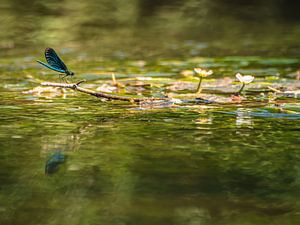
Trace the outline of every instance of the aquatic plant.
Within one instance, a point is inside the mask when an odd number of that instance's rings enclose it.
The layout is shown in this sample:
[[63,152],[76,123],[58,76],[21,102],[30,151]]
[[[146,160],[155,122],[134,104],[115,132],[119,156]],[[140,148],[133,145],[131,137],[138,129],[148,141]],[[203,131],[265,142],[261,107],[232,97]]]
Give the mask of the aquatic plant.
[[239,73],[238,74],[237,72],[236,77],[242,84],[242,85],[240,89],[237,93],[238,95],[241,94],[241,93],[243,90],[245,86],[245,85],[250,83],[254,80],[254,76],[250,75],[243,75]]
[[212,70],[206,70],[199,68],[194,68],[195,75],[200,78],[196,92],[197,93],[201,93],[202,90],[201,87],[203,77],[206,77],[214,73],[213,72]]

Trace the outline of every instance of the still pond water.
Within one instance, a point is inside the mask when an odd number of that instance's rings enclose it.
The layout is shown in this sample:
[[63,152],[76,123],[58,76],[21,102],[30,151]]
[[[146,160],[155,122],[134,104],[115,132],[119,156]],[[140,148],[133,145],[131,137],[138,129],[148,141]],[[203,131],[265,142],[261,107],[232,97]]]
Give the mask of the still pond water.
[[[89,225],[161,225],[169,224],[184,225],[240,225],[244,224],[269,225],[297,225],[300,220],[300,147],[299,135],[300,127],[300,107],[298,99],[293,99],[282,105],[287,111],[274,110],[274,105],[270,104],[227,106],[192,105],[152,108],[115,101],[101,101],[96,98],[71,91],[34,94],[22,93],[38,86],[41,81],[58,81],[58,75],[36,64],[35,59],[44,60],[43,49],[50,46],[56,49],[70,68],[76,72],[75,80],[87,79],[86,87],[93,89],[111,81],[111,72],[115,73],[119,82],[133,82],[136,77],[152,77],[145,86],[127,86],[118,94],[160,97],[167,93],[184,94],[196,88],[198,80],[182,75],[184,71],[200,66],[214,70],[214,75],[203,84],[213,89],[213,84],[234,78],[236,72],[256,74],[256,90],[274,84],[285,86],[292,85],[300,86],[295,74],[300,65],[299,50],[300,24],[268,18],[261,27],[253,25],[251,18],[239,22],[230,14],[221,21],[214,14],[215,7],[224,8],[221,2],[213,6],[207,1],[187,1],[181,4],[177,2],[154,6],[143,1],[132,0],[127,5],[120,1],[98,1],[92,0],[75,3],[71,1],[3,1],[0,6],[1,23],[0,51],[0,225],[64,225],[68,224]],[[184,90],[177,90],[178,81],[185,81],[188,88]],[[221,88],[239,88],[234,80]],[[245,34],[245,25],[253,30]],[[263,7],[258,16],[264,15]]]

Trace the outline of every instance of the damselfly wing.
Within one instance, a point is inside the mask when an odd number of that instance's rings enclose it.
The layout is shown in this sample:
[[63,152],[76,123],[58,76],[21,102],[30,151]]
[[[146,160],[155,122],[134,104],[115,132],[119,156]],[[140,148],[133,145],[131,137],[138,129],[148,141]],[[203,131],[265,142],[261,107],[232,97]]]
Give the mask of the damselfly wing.
[[47,61],[48,64],[44,63],[44,62],[37,60],[37,62],[46,67],[57,72],[63,73],[67,75],[64,76],[73,76],[74,74],[73,72],[69,71],[67,67],[64,63],[59,57],[56,53],[54,49],[50,48],[46,48],[45,51],[45,57]]

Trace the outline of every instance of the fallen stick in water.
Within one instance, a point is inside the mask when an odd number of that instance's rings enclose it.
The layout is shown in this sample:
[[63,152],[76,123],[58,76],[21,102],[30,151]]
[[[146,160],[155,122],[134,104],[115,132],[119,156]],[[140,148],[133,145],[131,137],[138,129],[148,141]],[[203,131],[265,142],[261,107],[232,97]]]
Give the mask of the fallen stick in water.
[[279,90],[270,86],[267,87],[272,91],[275,92],[278,97],[282,97],[293,98],[300,99],[300,90],[284,91]]
[[121,96],[109,94],[101,92],[97,92],[92,90],[80,87],[79,84],[80,84],[86,81],[85,80],[79,81],[81,82],[70,84],[63,83],[59,83],[45,82],[41,83],[42,86],[49,86],[54,87],[67,88],[71,89],[87,94],[94,96],[98,98],[104,98],[110,100],[118,100],[132,102],[137,102],[135,103],[146,101],[153,101],[162,100],[166,100],[169,98],[150,98],[152,97],[146,98],[148,97],[142,98],[137,98],[125,96]]

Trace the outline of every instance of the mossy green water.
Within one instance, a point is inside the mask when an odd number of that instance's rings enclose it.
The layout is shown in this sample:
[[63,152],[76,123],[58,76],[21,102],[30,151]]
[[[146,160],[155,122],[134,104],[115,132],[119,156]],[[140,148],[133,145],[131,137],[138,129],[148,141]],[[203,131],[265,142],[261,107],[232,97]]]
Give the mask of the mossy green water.
[[[6,18],[0,37],[0,224],[57,225],[64,224],[109,225],[128,224],[141,225],[179,224],[232,225],[265,224],[295,225],[299,222],[300,158],[299,138],[300,122],[300,107],[298,98],[285,98],[276,104],[266,92],[268,86],[282,87],[293,90],[299,89],[298,70],[300,64],[298,40],[299,29],[296,23],[280,23],[276,20],[265,21],[266,31],[259,27],[245,36],[243,27],[253,26],[252,21],[240,24],[230,16],[221,21],[217,18],[212,19],[214,6],[210,6],[210,1],[187,1],[180,7],[175,5],[173,10],[163,5],[157,8],[154,15],[148,15],[140,5],[143,1],[131,1],[125,4],[120,1],[103,1],[101,7],[93,0],[78,3],[45,1],[21,2],[28,7],[19,7],[21,1],[5,1],[0,8],[0,18]],[[38,65],[34,60],[43,58],[43,49],[48,45],[55,48],[71,70],[76,72],[74,81],[85,79],[84,87],[95,90],[99,88],[121,95],[146,97],[151,96],[159,97],[171,94],[181,99],[191,98],[188,94],[195,91],[198,80],[189,74],[195,66],[214,70],[214,74],[203,81],[203,93],[217,93],[217,97],[230,101],[230,95],[240,89],[240,84],[233,78],[236,72],[255,75],[255,82],[246,86],[244,96],[248,99],[247,103],[205,105],[194,102],[153,106],[111,101],[105,101],[73,91],[51,90],[47,92],[25,92],[39,86],[42,81],[59,82],[58,75]],[[45,167],[58,151],[63,159],[52,174],[45,174]],[[200,3],[208,9],[207,19],[199,19],[200,10],[190,17],[186,14]],[[111,84],[111,73],[116,75],[118,82],[123,85],[117,90]],[[214,33],[208,22],[217,27],[223,22],[228,29],[221,29]],[[288,34],[281,36],[288,29]],[[231,36],[229,30],[236,35]]]
[[[99,99],[70,91],[52,96],[47,94],[35,95],[21,93],[38,85],[39,80],[58,80],[56,75],[31,63],[24,69],[18,64],[22,59],[9,59],[8,63],[2,59],[4,68],[14,64],[14,69],[2,71],[1,99],[0,160],[1,198],[0,219],[3,224],[155,224],[185,224],[189,223],[218,224],[271,224],[274,218],[282,224],[295,224],[299,219],[299,170],[299,106],[297,101],[283,106],[295,112],[290,114],[279,111],[269,106],[255,108],[244,106],[210,107],[198,105],[190,105],[174,108],[144,108],[134,104],[118,102],[101,102]],[[179,74],[183,64],[189,65],[189,60],[180,61],[177,66],[166,66],[166,61],[159,61],[141,70],[129,61],[120,63],[119,68],[123,72],[117,75],[119,82],[126,82],[135,76],[148,77],[155,71],[158,75],[146,82],[153,85],[150,91],[146,89],[138,93],[146,96],[159,95],[168,88],[168,84],[185,78]],[[110,73],[103,77],[95,70],[92,61],[80,62],[80,69],[94,71],[91,80],[88,74],[79,74],[75,79],[87,78],[91,88],[95,88],[105,82],[110,82]],[[45,168],[48,158],[58,150],[67,157],[55,173],[46,175]],[[217,61],[223,65],[216,66],[215,70],[224,68],[233,75],[235,71],[226,59],[205,59],[201,61]],[[119,70],[111,65],[115,62],[102,62],[103,71]],[[264,67],[260,66],[262,79],[265,83]],[[282,66],[279,61],[273,68],[280,71]],[[267,82],[282,82],[282,77]],[[198,81],[191,79],[192,84],[196,87]],[[77,63],[70,63],[70,67],[76,67]],[[130,90],[125,90],[125,94],[131,95]],[[220,72],[216,77],[223,78]],[[241,61],[248,60],[241,57]]]

